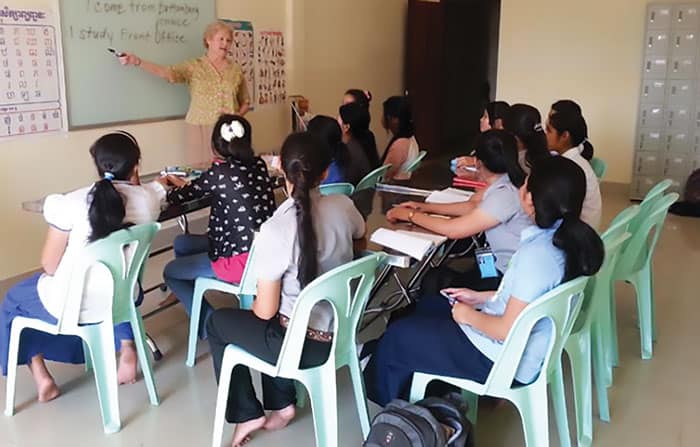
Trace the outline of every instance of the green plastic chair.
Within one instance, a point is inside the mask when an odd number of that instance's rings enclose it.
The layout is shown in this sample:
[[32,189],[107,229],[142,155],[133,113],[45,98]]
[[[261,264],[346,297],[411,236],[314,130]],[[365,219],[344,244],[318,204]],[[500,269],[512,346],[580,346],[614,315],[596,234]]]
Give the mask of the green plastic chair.
[[[527,447],[544,447],[549,445],[549,433],[547,391],[547,384],[551,382],[553,405],[562,446],[570,446],[570,439],[566,409],[562,369],[560,360],[564,344],[576,320],[583,300],[581,299],[588,277],[580,277],[557,287],[527,306],[516,319],[503,345],[501,352],[484,384],[465,379],[414,372],[410,396],[412,403],[422,398],[429,383],[434,380],[440,380],[463,389],[469,404],[468,418],[475,424],[477,419],[478,396],[491,396],[511,401],[517,408],[521,416],[524,434]],[[536,323],[546,317],[552,321],[554,329],[544,361],[542,372],[534,382],[525,386],[513,387],[514,378],[532,329]]]
[[401,171],[405,172],[410,174],[418,170],[427,154],[427,151],[420,151],[417,156],[413,160],[407,161],[405,165],[402,167]]
[[391,164],[386,164],[388,165],[383,165],[367,174],[355,187],[355,193],[366,189],[374,188],[376,184],[382,181],[387,171],[391,168]]
[[234,284],[213,278],[203,277],[196,278],[195,284],[189,328],[187,357],[185,362],[188,367],[194,367],[196,360],[196,355],[203,297],[206,291],[211,290],[215,290],[235,295],[239,297],[239,304],[241,309],[251,309],[253,304],[254,297],[257,291],[257,282],[254,276],[255,248],[255,241],[253,241],[247,262],[242,275],[240,284]]
[[[90,244],[82,251],[80,259],[76,263],[67,288],[62,313],[56,324],[50,324],[40,320],[17,316],[12,323],[9,353],[5,415],[10,416],[14,414],[16,371],[21,332],[28,328],[54,335],[71,335],[81,337],[87,350],[86,363],[91,363],[95,377],[105,433],[116,433],[121,427],[119,409],[116,355],[114,340],[114,325],[124,322],[131,323],[138,355],[151,404],[157,406],[159,402],[147,349],[142,319],[136,308],[133,296],[137,281],[142,274],[144,264],[149,252],[152,239],[161,226],[156,223],[149,223],[118,231],[103,239]],[[113,302],[103,322],[86,325],[78,324],[86,274],[91,267],[101,263],[110,271],[113,281]],[[131,250],[124,249],[131,246]]]
[[[317,447],[331,447],[339,445],[337,411],[336,370],[347,365],[350,370],[360,423],[364,437],[368,436],[370,425],[363,380],[356,349],[356,333],[374,282],[377,268],[387,259],[384,253],[374,253],[325,273],[302,290],[295,305],[280,353],[276,364],[269,363],[234,345],[228,345],[225,349],[220,376],[212,441],[212,446],[220,447],[223,434],[224,419],[232,369],[237,365],[245,365],[271,377],[283,377],[301,382],[308,391],[312,408]],[[328,360],[316,368],[298,369],[312,308],[321,301],[329,302],[334,310],[334,336]]]
[[350,183],[329,183],[331,184],[320,185],[320,193],[324,196],[336,194],[340,194],[348,196],[352,196],[356,188]]
[[602,180],[605,175],[607,171],[607,163],[603,160],[599,158],[593,157],[590,161],[591,166],[598,180]]
[[656,184],[646,195],[642,202],[640,204],[640,212],[638,216],[630,225],[629,232],[634,234],[639,227],[642,221],[648,216],[657,200],[661,198],[672,185],[673,181],[669,179],[665,179]]
[[605,246],[605,259],[599,272],[589,280],[584,293],[584,301],[576,322],[564,346],[569,358],[571,366],[574,396],[574,404],[576,415],[577,438],[579,446],[591,446],[593,436],[592,403],[592,388],[591,369],[594,373],[600,419],[606,422],[610,420],[608,403],[606,370],[608,366],[606,355],[604,335],[608,324],[609,291],[613,272],[620,251],[625,241],[630,237],[629,233],[618,234],[614,231],[601,236]]
[[624,249],[616,266],[613,278],[631,283],[636,291],[640,332],[641,358],[647,360],[653,356],[653,342],[656,338],[655,300],[653,290],[652,257],[667,215],[669,207],[679,199],[679,194],[671,193],[654,201],[649,210],[649,214],[643,217],[641,210],[639,217],[639,226],[633,230],[634,219],[630,226],[631,238]]

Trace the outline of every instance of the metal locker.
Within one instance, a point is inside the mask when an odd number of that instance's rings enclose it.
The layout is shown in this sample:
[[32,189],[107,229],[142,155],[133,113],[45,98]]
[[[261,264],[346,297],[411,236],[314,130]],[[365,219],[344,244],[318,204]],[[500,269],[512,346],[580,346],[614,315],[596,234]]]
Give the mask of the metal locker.
[[692,148],[692,143],[690,134],[685,130],[679,130],[681,131],[669,132],[666,136],[666,141],[667,143],[666,148],[669,152],[680,153],[689,153]]
[[[673,80],[668,82],[668,104],[682,104],[687,105],[692,104],[695,98],[694,85],[693,80]],[[659,87],[653,82],[662,83],[663,81],[650,81],[644,81],[643,90],[649,85],[649,91],[653,92],[652,87]]]
[[668,70],[668,78],[673,79],[690,79],[696,77],[696,57],[694,56],[675,56],[670,59]]
[[664,163],[663,176],[666,177],[681,179],[685,179],[689,174],[691,165],[690,160],[684,157],[678,156],[667,156]]
[[690,110],[690,106],[686,105],[670,105],[666,111],[666,128],[681,129],[687,130],[689,127],[693,115]]
[[664,30],[649,30],[647,33],[645,43],[645,52],[649,55],[660,55],[664,56],[668,54],[669,48],[669,43],[671,40],[671,32]]
[[686,56],[695,56],[697,52],[698,43],[698,36],[697,31],[693,29],[694,30],[685,30],[675,31],[670,35],[672,36],[670,44],[671,52],[675,57]]
[[654,5],[650,5],[647,10],[646,25],[648,29],[670,29],[671,25],[671,21],[672,7],[669,5],[660,5],[656,4]]
[[662,163],[661,156],[657,153],[644,153],[640,152],[636,154],[636,166],[635,173],[638,175],[643,175],[647,176],[652,175],[660,175],[662,171]]
[[632,188],[632,194],[633,198],[639,199],[643,199],[645,195],[649,192],[649,190],[659,182],[661,178],[654,176],[653,177],[647,176],[638,176],[633,179]]
[[[639,134],[638,143],[638,150],[646,152],[656,152],[665,149],[662,145],[664,142],[663,138],[663,134],[660,130],[652,129],[642,129]],[[699,143],[700,141],[700,135],[699,137]]]
[[700,132],[696,131],[691,142],[689,152],[698,156],[700,156]]
[[678,5],[673,8],[672,25],[673,29],[697,29],[700,24],[698,4],[687,4],[685,5]]
[[649,79],[654,78],[665,78],[667,74],[668,65],[668,61],[667,57],[663,56],[646,56],[644,62],[644,76]]
[[640,127],[663,127],[665,123],[664,122],[664,108],[659,104],[642,104],[640,112]]
[[[666,88],[667,82],[662,79],[660,80],[643,80],[641,101],[647,103],[662,103],[666,96]],[[689,93],[691,95],[690,100],[691,102],[693,98],[693,94],[692,89]],[[676,92],[682,91],[677,86]],[[673,81],[676,82],[690,82],[688,81]]]

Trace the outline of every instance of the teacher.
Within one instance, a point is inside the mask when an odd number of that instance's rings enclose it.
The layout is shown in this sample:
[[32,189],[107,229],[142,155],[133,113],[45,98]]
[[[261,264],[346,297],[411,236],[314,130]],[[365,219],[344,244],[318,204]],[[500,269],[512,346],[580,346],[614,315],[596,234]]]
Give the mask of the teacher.
[[216,21],[207,26],[203,38],[206,54],[201,57],[170,66],[163,66],[144,60],[132,53],[125,53],[119,58],[122,65],[132,65],[172,83],[188,83],[191,100],[186,119],[187,147],[185,158],[186,163],[199,163],[211,160],[213,154],[211,146],[211,136],[214,125],[221,114],[232,114],[245,115],[250,108],[250,98],[245,78],[240,67],[228,58],[229,52],[233,39],[233,30],[225,23]]

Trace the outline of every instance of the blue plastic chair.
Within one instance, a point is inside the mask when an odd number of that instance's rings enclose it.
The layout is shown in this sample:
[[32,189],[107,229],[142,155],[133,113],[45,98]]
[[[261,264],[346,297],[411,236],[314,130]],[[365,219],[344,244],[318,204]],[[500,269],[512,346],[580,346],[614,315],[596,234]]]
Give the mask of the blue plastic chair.
[[[120,431],[121,425],[119,409],[116,355],[114,340],[114,325],[124,322],[130,322],[141,367],[151,404],[157,406],[159,402],[147,349],[142,319],[135,306],[134,293],[150,249],[152,239],[161,226],[157,223],[149,223],[114,232],[110,236],[90,244],[84,248],[79,259],[76,263],[66,291],[63,311],[56,324],[50,324],[40,320],[17,316],[12,322],[8,368],[5,415],[10,416],[14,415],[16,371],[21,332],[28,328],[54,335],[71,335],[80,337],[84,342],[86,363],[93,367],[105,433],[114,433]],[[104,321],[96,324],[78,324],[86,275],[90,268],[101,264],[109,270],[113,280],[113,293],[112,306],[106,310]]]
[[376,184],[382,181],[387,171],[391,168],[391,164],[386,164],[388,165],[383,165],[367,174],[355,187],[355,193],[366,189],[374,188]]
[[[465,379],[414,372],[410,396],[412,403],[422,398],[429,383],[436,379],[463,389],[469,404],[468,418],[475,424],[477,419],[478,396],[491,396],[511,401],[517,408],[520,413],[527,447],[544,447],[549,445],[549,423],[547,395],[547,383],[552,384],[552,398],[560,439],[563,446],[570,446],[570,439],[566,408],[561,361],[562,350],[577,317],[583,301],[581,297],[587,282],[588,277],[582,277],[558,286],[527,306],[516,319],[503,345],[501,352],[484,384]],[[513,387],[514,378],[532,329],[537,322],[546,318],[550,319],[554,328],[543,364],[542,372],[534,382],[525,386]]]
[[590,161],[591,166],[599,181],[603,179],[607,171],[607,163],[603,160],[599,158],[594,157]]
[[239,297],[239,304],[241,309],[251,309],[257,289],[257,282],[254,274],[255,250],[255,241],[253,241],[241,280],[240,284],[233,284],[215,278],[201,277],[196,279],[189,326],[188,345],[188,350],[186,360],[186,365],[192,368],[195,364],[203,297],[207,290],[215,290],[235,295]]
[[329,184],[325,184],[320,186],[320,193],[325,196],[330,195],[336,194],[340,194],[348,196],[352,196],[354,192],[355,188],[351,183],[331,183]]
[[[337,411],[336,370],[344,366],[349,366],[363,436],[368,436],[370,425],[363,380],[356,349],[356,333],[374,282],[377,269],[387,256],[382,253],[375,253],[336,268],[322,275],[304,288],[298,298],[292,313],[277,363],[271,364],[235,345],[228,345],[225,350],[220,374],[213,434],[212,445],[217,447],[221,445],[231,372],[236,365],[245,365],[271,377],[281,377],[301,382],[308,390],[312,408],[317,446],[330,447],[339,445]],[[311,311],[315,305],[324,300],[334,308],[334,335],[328,360],[316,368],[300,369],[299,366]]]

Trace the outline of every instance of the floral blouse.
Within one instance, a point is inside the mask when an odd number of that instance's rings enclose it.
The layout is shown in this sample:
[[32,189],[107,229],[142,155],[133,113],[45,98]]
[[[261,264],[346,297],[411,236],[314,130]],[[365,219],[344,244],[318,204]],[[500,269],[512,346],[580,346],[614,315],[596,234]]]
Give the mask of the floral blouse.
[[236,64],[231,62],[221,73],[217,71],[205,55],[170,67],[171,78],[173,83],[186,83],[189,87],[191,100],[189,109],[186,118],[186,123],[198,125],[213,125],[222,113],[237,114],[241,105],[251,101],[247,85],[241,68]]
[[245,164],[236,160],[216,160],[211,167],[198,178],[186,186],[172,190],[168,193],[168,201],[173,204],[194,200],[206,195],[212,195],[212,202],[208,228],[209,256],[212,261],[245,253],[250,250],[254,234],[267,219],[272,215],[276,208],[272,186],[265,162],[257,156],[252,164]]

